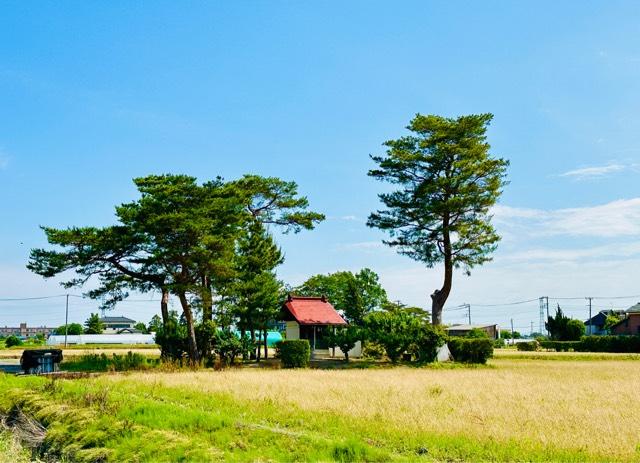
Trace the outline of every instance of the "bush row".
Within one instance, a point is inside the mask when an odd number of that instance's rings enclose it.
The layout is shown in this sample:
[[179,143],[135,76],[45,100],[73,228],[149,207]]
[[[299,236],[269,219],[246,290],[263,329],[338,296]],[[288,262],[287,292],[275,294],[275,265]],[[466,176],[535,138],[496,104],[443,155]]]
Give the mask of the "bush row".
[[[69,371],[115,371],[144,370],[151,366],[146,357],[140,354],[129,351],[126,355],[113,354],[112,356],[108,356],[104,353],[100,354],[91,354],[83,355],[78,358],[74,358],[63,363],[62,368]],[[158,362],[153,359],[149,359],[154,363]]]
[[448,345],[454,360],[466,363],[476,363],[485,364],[489,358],[493,357],[493,340],[488,338],[472,338],[450,337]]
[[533,341],[529,343],[518,343],[518,350],[537,350],[537,348],[530,348],[538,344],[540,348],[560,352],[576,351],[577,352],[596,352],[619,353],[640,353],[640,336],[584,336],[578,341],[561,341],[545,340]]

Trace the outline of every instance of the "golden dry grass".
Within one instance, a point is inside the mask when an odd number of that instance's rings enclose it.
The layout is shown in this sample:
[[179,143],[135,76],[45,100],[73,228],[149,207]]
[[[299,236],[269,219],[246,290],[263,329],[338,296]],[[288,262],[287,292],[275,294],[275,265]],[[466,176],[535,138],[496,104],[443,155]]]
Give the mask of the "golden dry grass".
[[635,400],[640,389],[640,365],[633,361],[564,361],[560,362],[511,360],[496,360],[490,368],[423,369],[403,368],[363,370],[275,370],[243,369],[220,372],[138,373],[127,376],[110,376],[109,382],[133,382],[148,386],[159,385],[201,392],[228,392],[236,398],[250,401],[268,401],[284,406],[293,404],[306,411],[335,413],[346,418],[373,422],[382,429],[466,437],[477,440],[530,442],[570,451],[585,450],[592,454],[611,459],[634,461],[638,457],[637,446],[640,442],[640,409]]

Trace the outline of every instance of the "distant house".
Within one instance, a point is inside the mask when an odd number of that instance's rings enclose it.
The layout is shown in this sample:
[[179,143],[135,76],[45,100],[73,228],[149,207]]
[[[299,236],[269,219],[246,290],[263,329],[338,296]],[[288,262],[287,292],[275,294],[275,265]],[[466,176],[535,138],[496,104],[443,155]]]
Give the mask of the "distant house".
[[640,303],[637,303],[629,308],[625,311],[623,319],[619,322],[611,327],[611,334],[616,335],[640,335]]
[[[282,308],[282,318],[286,325],[286,339],[307,339],[310,343],[313,355],[335,355],[335,351],[340,349],[329,349],[325,335],[326,330],[341,326],[346,326],[347,322],[342,317],[325,297],[302,297],[289,295]],[[361,347],[359,342],[356,347],[348,354],[353,357],[361,356]]]
[[602,310],[597,314],[585,321],[586,333],[588,335],[605,335],[609,333],[604,327],[608,315],[616,315],[620,317],[624,317],[625,311],[623,310],[614,310],[610,309],[608,310]]
[[489,337],[493,339],[497,339],[499,331],[497,324],[484,325],[470,324],[456,324],[450,325],[447,329],[448,334],[451,336],[465,337],[472,329],[479,329],[485,331]]
[[137,321],[121,316],[108,316],[100,318],[100,322],[103,324],[104,328],[103,334],[130,333],[141,333],[133,327]]
[[43,326],[39,327],[28,327],[26,322],[24,323],[20,323],[20,327],[0,327],[0,335],[5,337],[13,335],[18,337],[25,338],[33,337],[39,334],[43,335],[46,337],[57,329],[53,327],[47,327]]

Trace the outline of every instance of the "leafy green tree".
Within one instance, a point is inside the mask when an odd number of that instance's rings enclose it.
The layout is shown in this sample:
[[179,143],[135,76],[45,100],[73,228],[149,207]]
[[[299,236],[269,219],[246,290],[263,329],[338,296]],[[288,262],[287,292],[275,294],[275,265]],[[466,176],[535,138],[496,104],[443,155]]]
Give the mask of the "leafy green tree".
[[162,320],[158,315],[154,315],[147,326],[146,331],[150,333],[154,333],[157,332],[162,325]]
[[617,313],[613,312],[607,315],[603,328],[605,330],[610,333],[613,326],[617,324],[621,321],[621,318]]
[[[66,326],[66,334],[71,335],[81,335],[84,331],[83,326],[79,323],[71,323]],[[56,329],[55,332],[56,335],[65,335],[65,325],[62,325]]]
[[393,363],[397,363],[401,358],[403,353],[408,350],[415,341],[415,335],[417,330],[421,324],[419,320],[405,312],[376,311],[369,314],[365,317],[364,323],[367,339],[383,346],[387,356]]
[[558,304],[555,317],[549,315],[546,326],[552,340],[565,341],[575,341],[585,334],[585,326],[583,322],[579,320],[571,319],[565,315]]
[[337,347],[344,353],[345,361],[349,362],[349,351],[355,347],[358,341],[362,341],[364,336],[363,329],[356,325],[347,325],[349,326],[336,328],[335,331],[333,329],[329,328],[326,334],[327,343],[330,348]]
[[16,346],[20,346],[23,345],[23,341],[18,337],[14,335],[9,335],[5,340],[5,345],[7,348]]
[[314,275],[293,291],[307,296],[326,296],[335,308],[343,313],[348,322],[353,324],[362,325],[365,315],[384,306],[387,300],[386,290],[380,285],[378,275],[367,267],[354,274],[348,270],[325,275]]
[[430,323],[430,312],[420,307],[412,306],[408,306],[404,304],[399,301],[387,301],[381,305],[382,310],[393,312],[402,312],[406,314],[419,320],[421,323],[426,324]]
[[468,338],[473,338],[477,339],[478,338],[487,338],[489,337],[487,332],[486,331],[479,328],[473,328],[467,333],[465,337]]
[[574,319],[570,319],[567,323],[566,328],[565,337],[567,341],[578,341],[585,333],[585,324],[580,320]]
[[134,325],[134,328],[142,333],[147,334],[148,332],[147,327],[143,322],[139,322]]
[[511,332],[511,330],[503,329],[505,330],[500,330],[500,338],[505,339],[520,339],[522,336],[520,332],[516,331]]
[[101,321],[99,315],[96,313],[92,313],[89,317],[85,322],[85,327],[84,334],[101,334],[104,330],[104,325]]
[[408,127],[412,134],[385,142],[387,149],[385,156],[371,156],[380,168],[369,171],[371,177],[397,185],[398,190],[380,194],[379,198],[386,208],[370,214],[367,225],[389,232],[391,239],[384,243],[396,248],[398,252],[431,267],[440,262],[444,262],[444,280],[442,286],[431,295],[433,324],[442,324],[442,311],[451,291],[454,269],[462,267],[468,275],[472,268],[491,260],[490,254],[496,249],[499,237],[491,224],[490,208],[495,205],[505,184],[507,161],[500,158],[492,158],[489,152],[490,147],[486,140],[486,129],[493,116],[488,114],[462,116],[454,119],[431,115],[426,116],[417,114]]

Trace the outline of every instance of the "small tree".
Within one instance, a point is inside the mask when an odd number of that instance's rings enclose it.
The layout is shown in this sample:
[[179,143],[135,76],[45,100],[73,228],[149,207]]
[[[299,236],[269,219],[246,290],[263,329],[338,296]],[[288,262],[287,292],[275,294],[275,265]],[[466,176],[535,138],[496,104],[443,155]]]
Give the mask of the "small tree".
[[147,334],[148,332],[147,327],[143,322],[139,322],[134,325],[134,328],[142,333]]
[[156,313],[151,319],[146,329],[146,331],[151,333],[152,332],[154,333],[158,331],[162,325],[162,320]]
[[465,337],[468,338],[487,338],[489,337],[486,331],[479,328],[473,328],[467,333]]
[[55,330],[55,335],[65,335],[65,331],[67,335],[79,335],[83,334],[83,326],[79,323],[71,323],[67,325],[62,325]]
[[565,341],[575,341],[585,334],[585,326],[583,322],[579,320],[571,319],[565,315],[558,304],[555,317],[549,315],[546,326],[552,340]]
[[400,359],[403,353],[408,350],[415,340],[416,329],[420,324],[418,320],[405,312],[376,311],[366,316],[364,322],[368,339],[383,346],[387,356],[393,363],[397,363]]
[[361,341],[363,337],[363,330],[359,327],[355,325],[349,325],[345,327],[336,328],[334,332],[330,327],[326,337],[328,342],[328,346],[332,348],[335,347],[339,347],[343,353],[347,363],[349,360],[349,351],[355,347],[358,341]]
[[85,321],[85,331],[84,329],[85,334],[101,334],[104,330],[104,325],[101,321],[99,315],[96,313],[91,313],[90,317]]
[[11,335],[7,337],[5,341],[5,346],[7,347],[20,346],[24,343],[21,339],[14,335]]
[[399,253],[432,267],[440,262],[444,262],[444,278],[442,286],[431,295],[433,324],[442,324],[442,311],[451,291],[454,268],[463,268],[468,275],[472,268],[490,260],[500,238],[491,224],[490,208],[495,205],[505,184],[507,161],[501,158],[493,158],[489,152],[490,147],[486,140],[486,130],[493,116],[488,114],[462,116],[454,119],[431,115],[425,116],[418,114],[409,124],[410,135],[385,142],[386,156],[371,156],[379,167],[369,172],[369,176],[399,186],[397,190],[378,195],[386,208],[370,214],[367,224],[389,233],[391,239],[383,242],[397,249]]
[[613,312],[609,314],[608,314],[605,320],[605,322],[603,328],[609,333],[610,333],[612,327],[620,322],[621,318],[617,313]]

